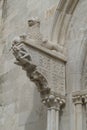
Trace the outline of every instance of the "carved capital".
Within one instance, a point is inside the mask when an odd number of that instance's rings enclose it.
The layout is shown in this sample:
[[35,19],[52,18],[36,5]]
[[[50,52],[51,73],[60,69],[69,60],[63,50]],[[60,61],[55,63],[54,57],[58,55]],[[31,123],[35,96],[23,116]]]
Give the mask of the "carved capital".
[[78,95],[79,96],[74,96],[73,98],[73,102],[76,104],[74,105],[78,104],[82,104],[83,103],[82,100],[82,96]]
[[80,90],[82,91],[74,92],[73,95],[73,102],[76,104],[83,104],[87,103],[87,90]]
[[47,95],[43,98],[42,99],[42,103],[48,107],[50,109],[54,109],[59,111],[61,107],[65,104],[65,98],[60,96],[61,95],[56,95],[53,93],[49,93],[51,94]]
[[86,94],[82,97],[84,97],[84,103],[87,104],[87,94]]

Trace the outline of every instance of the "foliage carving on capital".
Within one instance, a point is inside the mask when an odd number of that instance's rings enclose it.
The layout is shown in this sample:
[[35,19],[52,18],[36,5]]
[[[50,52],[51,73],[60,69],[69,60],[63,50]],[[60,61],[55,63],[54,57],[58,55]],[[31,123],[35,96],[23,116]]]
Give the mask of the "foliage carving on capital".
[[87,90],[80,90],[82,91],[75,92],[73,93],[73,97],[72,98],[74,103],[77,104],[86,104],[87,102]]
[[65,106],[65,97],[58,95],[55,94],[55,93],[49,92],[51,93],[43,98],[42,99],[42,103],[48,107],[49,109],[53,109],[60,110],[60,109],[64,104]]
[[82,96],[78,95],[79,96],[74,96],[73,98],[73,102],[76,104],[82,104],[83,102],[82,98],[83,100]]

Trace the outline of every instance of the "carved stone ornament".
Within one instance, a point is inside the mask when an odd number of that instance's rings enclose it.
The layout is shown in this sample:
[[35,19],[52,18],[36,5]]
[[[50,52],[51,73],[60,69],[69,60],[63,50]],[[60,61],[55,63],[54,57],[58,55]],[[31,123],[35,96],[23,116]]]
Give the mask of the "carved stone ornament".
[[73,102],[76,104],[87,104],[87,89],[79,91],[76,92],[73,92]]
[[37,69],[36,65],[33,63],[30,55],[24,47],[23,49],[23,44],[22,43],[18,43],[17,45],[17,42],[12,45],[13,53],[16,59],[15,65],[16,64],[22,66],[22,67],[25,71],[26,69],[27,75],[30,79],[30,80],[34,82],[38,88],[38,90],[42,93],[44,92],[42,91],[47,91],[47,93],[51,90],[48,88],[48,84],[46,79]]
[[[57,94],[65,95],[65,69],[66,57],[61,53],[57,52],[58,48],[52,44],[52,47],[51,49],[47,47],[45,49],[42,44],[43,44],[42,36],[40,33],[40,23],[38,19],[34,19],[34,18],[28,21],[29,29],[30,31],[26,34],[20,35],[19,37],[15,37],[12,43],[12,47],[13,53],[16,59],[16,64],[22,66],[22,68],[26,71],[27,75],[30,79],[31,81],[35,83],[43,99],[43,94],[48,95],[52,92],[56,93]],[[55,51],[51,51],[52,49],[57,50]],[[62,47],[61,50],[60,48],[61,52],[62,52]],[[51,45],[50,41],[49,44],[50,45]]]
[[60,109],[64,104],[65,106],[65,97],[58,94],[58,96],[56,93],[52,92],[49,92],[51,93],[45,96],[46,97],[42,96],[42,103],[47,106],[47,107],[51,109],[60,110]]

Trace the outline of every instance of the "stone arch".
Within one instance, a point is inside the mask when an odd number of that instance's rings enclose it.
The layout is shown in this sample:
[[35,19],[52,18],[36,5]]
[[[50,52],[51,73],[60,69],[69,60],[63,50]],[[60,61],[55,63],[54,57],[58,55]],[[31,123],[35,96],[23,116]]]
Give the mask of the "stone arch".
[[59,44],[64,45],[64,42],[66,38],[66,34],[69,24],[70,21],[72,17],[74,11],[76,7],[79,0],[60,0],[57,8],[55,13],[53,26],[52,31],[51,40],[52,40],[59,43]]
[[81,81],[82,85],[82,89],[85,90],[83,89],[87,89],[87,53],[86,51],[85,59],[83,64],[82,77]]
[[82,87],[83,82],[82,77],[84,68],[84,64],[86,59],[87,51],[87,25],[85,21],[86,21],[87,17],[86,13],[87,9],[83,7],[85,6],[83,5],[87,5],[87,1],[83,2],[79,1],[78,4],[77,8],[75,9],[70,23],[68,28],[65,44],[67,45],[65,45],[68,50],[67,57],[68,55],[68,59],[67,66],[66,68],[68,77],[67,78],[68,81],[67,82],[68,86],[71,86],[72,91],[76,91],[84,89]]

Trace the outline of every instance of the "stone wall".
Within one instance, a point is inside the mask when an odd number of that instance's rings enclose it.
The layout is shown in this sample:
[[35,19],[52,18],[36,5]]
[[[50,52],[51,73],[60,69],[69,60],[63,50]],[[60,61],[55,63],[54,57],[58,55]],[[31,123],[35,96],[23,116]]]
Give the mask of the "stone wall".
[[[83,0],[62,0],[58,10],[58,4],[59,0],[0,0],[0,130],[10,130],[8,129],[15,130],[46,130],[47,111],[45,106],[41,104],[40,97],[35,85],[29,79],[26,75],[26,72],[20,67],[14,64],[15,59],[12,54],[11,46],[13,38],[28,31],[28,26],[27,22],[30,17],[37,17],[40,19],[41,25],[40,31],[44,38],[50,39],[67,48],[67,54],[66,75],[66,107],[62,110],[60,118],[60,130],[79,130],[74,128],[80,126],[74,120],[77,119],[77,115],[75,115],[75,106],[72,100],[72,91],[78,91],[82,90],[87,89],[87,84],[86,80],[87,76],[86,68],[87,62],[87,0],[81,1]],[[86,120],[86,114],[84,109],[83,113],[79,113],[85,118],[83,119]],[[85,124],[81,130],[86,128],[86,123],[82,123]],[[57,10],[55,14],[56,7]],[[85,108],[83,104],[83,109]]]
[[27,78],[26,74],[22,69],[22,68],[15,65],[14,62],[15,61],[10,48],[11,48],[11,42],[14,37],[28,31],[28,27],[27,22],[30,17],[37,17],[40,19],[41,23],[41,33],[42,33],[44,37],[50,37],[50,35],[52,23],[54,12],[58,3],[58,0],[30,0],[3,0],[1,1],[0,2],[0,18],[2,21],[0,24],[1,25],[0,30],[1,30],[0,53],[0,58],[1,56],[0,63],[0,129],[3,130],[10,130],[8,129],[15,130],[45,130],[46,128],[46,108],[41,104],[40,99],[39,93],[37,91],[34,84]]

